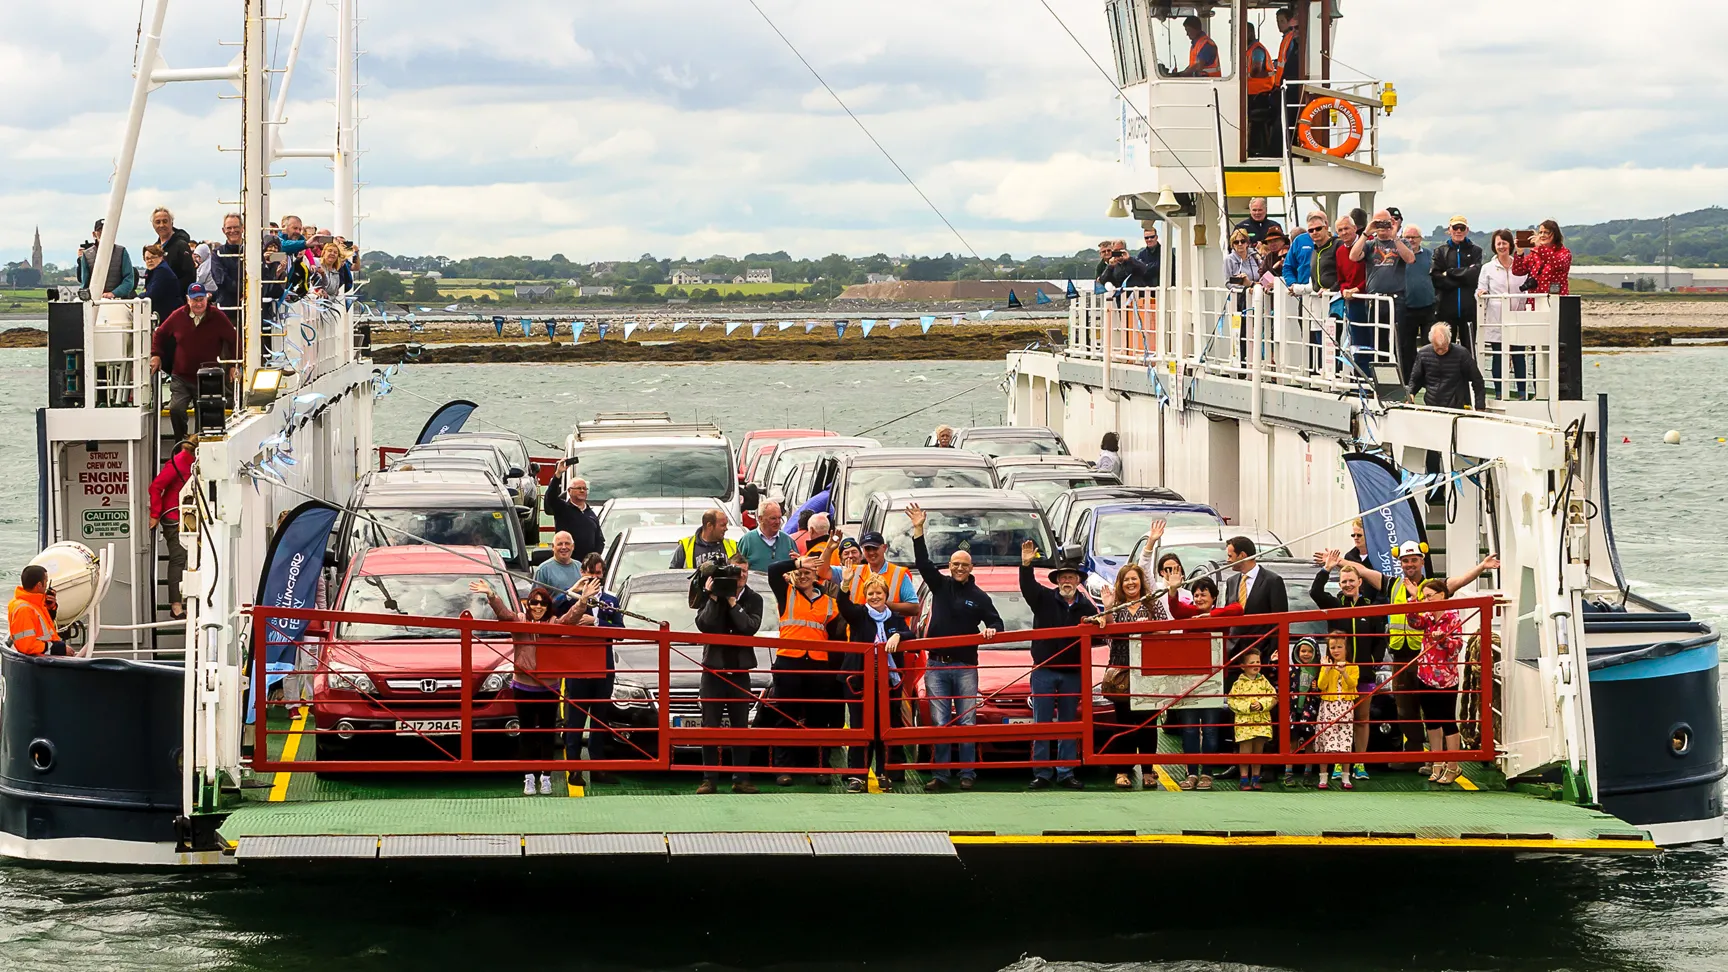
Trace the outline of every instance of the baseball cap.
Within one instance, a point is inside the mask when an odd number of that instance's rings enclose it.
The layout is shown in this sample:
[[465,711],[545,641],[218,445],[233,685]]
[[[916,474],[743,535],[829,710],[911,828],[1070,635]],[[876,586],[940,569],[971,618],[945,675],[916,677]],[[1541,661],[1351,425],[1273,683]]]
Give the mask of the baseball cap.
[[194,283],[187,288],[186,296],[188,300],[206,298],[211,296],[208,290],[202,284]]
[[871,531],[863,534],[860,540],[861,545],[865,547],[870,547],[874,546],[879,547],[886,545],[884,536],[879,532]]
[[1399,222],[1403,222],[1403,216],[1400,209],[1397,207],[1387,207],[1386,210],[1389,215],[1395,220]]
[[847,537],[842,539],[840,546],[841,551],[849,549],[859,549],[859,542],[853,538]]
[[1467,229],[1469,225],[1466,217],[1462,215],[1453,215],[1448,222],[1448,227],[1455,225],[1464,225]]
[[1412,540],[1403,542],[1399,547],[1397,553],[1398,557],[1415,556],[1424,556],[1422,544],[1417,541]]

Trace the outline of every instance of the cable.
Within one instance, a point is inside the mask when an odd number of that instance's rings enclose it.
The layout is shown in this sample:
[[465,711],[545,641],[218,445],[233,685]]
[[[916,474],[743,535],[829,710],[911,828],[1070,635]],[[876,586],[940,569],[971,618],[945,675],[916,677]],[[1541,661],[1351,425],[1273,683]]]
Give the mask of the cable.
[[[1121,88],[1107,70],[1102,66],[1062,19],[1050,6],[1047,0],[1040,0],[1041,4],[1081,51],[1098,72],[1120,97]],[[1161,136],[1145,114],[1127,98],[1123,98],[1123,103],[1130,107],[1145,125],[1151,137],[1155,138],[1175,160],[1178,166],[1194,180],[1196,186],[1204,186],[1199,176],[1182,160],[1180,155]],[[1199,194],[1216,199],[1215,193],[1202,188]]]
[[977,260],[984,260],[978,252],[948,219],[854,113],[754,0],[747,0],[750,4],[773,31],[785,44],[875,146],[962,244]]
[[929,409],[953,400],[979,388],[992,384],[1000,383],[1001,378],[991,378],[971,386],[951,396],[910,411],[871,428],[864,429],[854,435],[861,436],[881,429]]
[[[501,431],[522,436],[548,448],[561,451],[566,447],[562,445],[549,442],[488,421],[482,418],[476,421]],[[446,404],[399,386],[391,385],[392,391],[398,391],[440,407]],[[376,373],[382,369],[374,369]]]

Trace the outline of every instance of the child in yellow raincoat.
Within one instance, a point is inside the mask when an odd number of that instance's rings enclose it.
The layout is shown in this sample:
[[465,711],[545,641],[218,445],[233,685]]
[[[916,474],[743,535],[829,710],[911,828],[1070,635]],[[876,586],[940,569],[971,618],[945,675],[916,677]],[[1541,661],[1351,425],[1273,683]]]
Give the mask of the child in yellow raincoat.
[[[1240,753],[1246,755],[1262,753],[1272,736],[1271,714],[1276,706],[1276,696],[1272,683],[1261,673],[1261,659],[1258,650],[1249,650],[1240,657],[1241,672],[1229,691],[1228,705],[1234,714],[1234,736]],[[1240,768],[1241,790],[1261,790],[1260,766],[1243,764]]]

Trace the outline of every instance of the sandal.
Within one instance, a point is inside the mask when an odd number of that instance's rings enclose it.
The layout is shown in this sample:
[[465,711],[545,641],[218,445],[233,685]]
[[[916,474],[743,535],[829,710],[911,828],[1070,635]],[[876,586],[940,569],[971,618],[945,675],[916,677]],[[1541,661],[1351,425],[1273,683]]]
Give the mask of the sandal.
[[1292,789],[1296,787],[1296,779],[1293,772],[1285,772],[1282,778],[1281,785],[1286,789]]
[[1437,763],[1433,765],[1432,770],[1428,778],[1428,782],[1439,783],[1446,772],[1446,766],[1442,763]]
[[1202,774],[1199,778],[1195,788],[1198,790],[1209,791],[1213,788],[1213,780],[1210,775]]
[[1194,790],[1196,786],[1197,777],[1190,775],[1184,777],[1178,784],[1178,790]]
[[1133,789],[1133,783],[1132,777],[1126,772],[1120,772],[1115,775],[1114,785],[1118,789]]
[[1449,765],[1441,776],[1435,781],[1441,785],[1451,785],[1458,779],[1461,774],[1461,768]]

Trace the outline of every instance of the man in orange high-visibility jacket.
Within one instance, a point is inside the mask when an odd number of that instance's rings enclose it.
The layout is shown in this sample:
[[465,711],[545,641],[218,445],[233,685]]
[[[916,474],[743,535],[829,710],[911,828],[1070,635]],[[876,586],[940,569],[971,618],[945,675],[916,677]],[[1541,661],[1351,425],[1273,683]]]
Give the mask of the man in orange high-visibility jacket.
[[1196,77],[1221,77],[1221,70],[1216,43],[1207,35],[1200,19],[1195,16],[1189,16],[1183,21],[1184,29],[1191,42],[1190,62],[1187,68],[1181,72],[1183,76]]
[[8,606],[8,626],[11,646],[23,655],[66,655],[66,647],[58,632],[48,600],[47,571],[39,565],[28,565],[23,570],[20,582]]
[[[845,715],[841,694],[838,662],[823,646],[833,639],[830,625],[840,617],[836,601],[818,581],[829,581],[829,568],[822,555],[814,552],[799,560],[785,560],[769,567],[768,578],[779,608],[779,643],[773,665],[772,698],[778,713],[794,723],[810,729],[839,728]],[[795,745],[774,747],[773,764],[783,770],[796,767],[826,769],[828,748]],[[781,772],[774,782],[783,787],[794,783],[793,774]],[[829,782],[826,772],[814,776],[818,786]]]

